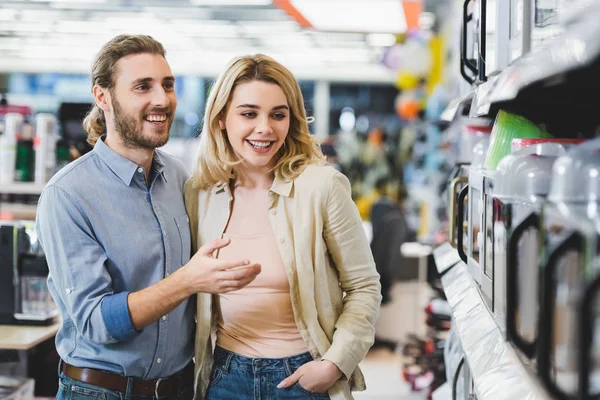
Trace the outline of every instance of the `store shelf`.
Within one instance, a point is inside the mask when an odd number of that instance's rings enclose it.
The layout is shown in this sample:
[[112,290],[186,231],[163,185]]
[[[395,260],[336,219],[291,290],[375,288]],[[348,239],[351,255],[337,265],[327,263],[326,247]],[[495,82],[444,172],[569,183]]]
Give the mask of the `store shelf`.
[[0,185],[0,194],[8,193],[9,194],[18,194],[37,195],[41,194],[42,191],[46,185],[42,185],[33,183],[20,183],[16,182],[18,183],[4,184]]
[[13,325],[0,325],[0,350],[28,350],[47,340],[52,338],[58,331],[62,322],[58,317],[53,324],[49,326],[35,326]]
[[456,249],[451,246],[447,241],[433,250],[433,253],[437,270],[441,275],[447,272],[451,268],[461,261],[460,257]]
[[8,214],[15,217],[19,219],[24,219],[35,218],[37,207],[36,205],[23,204],[17,203],[0,203],[0,215]]
[[475,90],[470,117],[494,117],[499,109],[522,115],[537,124],[545,124],[548,131],[557,137],[593,137],[597,123],[597,110],[600,105],[600,98],[596,95],[600,89],[600,82],[597,78],[600,67],[600,43],[597,39],[600,34],[600,25],[596,24],[600,13],[600,6],[595,6],[577,18],[566,27],[565,33],[555,38],[545,46],[516,60],[498,75],[490,77],[488,82]]
[[[465,356],[471,372],[475,390],[478,400],[513,400],[517,399],[538,400],[551,398],[546,392],[530,369],[526,368],[511,344],[506,341],[501,329],[485,304],[474,281],[467,271],[466,265],[461,261],[450,267],[442,277],[442,284],[453,314],[453,327],[458,333]],[[447,265],[452,258],[452,251],[448,250],[448,245],[434,253],[436,264],[440,263]]]

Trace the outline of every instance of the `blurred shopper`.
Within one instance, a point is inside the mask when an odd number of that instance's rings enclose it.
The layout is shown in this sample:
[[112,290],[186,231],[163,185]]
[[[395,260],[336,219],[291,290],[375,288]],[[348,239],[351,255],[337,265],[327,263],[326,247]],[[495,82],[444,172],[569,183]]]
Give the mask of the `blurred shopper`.
[[223,240],[208,243],[190,260],[190,235],[182,189],[188,175],[180,161],[156,149],[167,142],[177,103],[174,88],[174,81],[162,44],[148,36],[120,35],[105,44],[93,62],[92,81],[95,104],[84,122],[90,144],[96,145],[92,151],[60,170],[47,185],[40,198],[37,217],[37,230],[50,267],[48,286],[61,312],[62,324],[56,337],[57,350],[61,358],[57,399],[146,399],[150,398],[189,399],[193,397],[194,367],[193,363],[194,303],[192,295],[198,292],[221,293],[244,286],[256,276],[260,266],[248,266],[232,257],[227,261],[215,261],[210,254],[228,243]]
[[391,289],[395,278],[399,275],[397,271],[403,267],[403,258],[399,249],[403,243],[412,238],[401,205],[406,195],[402,185],[398,185],[397,196],[390,195],[390,183],[388,179],[382,177],[376,184],[375,188],[379,198],[373,204],[370,212],[373,235],[371,246],[377,270],[381,277],[382,305],[391,301]]
[[[259,392],[261,400],[319,398],[352,399],[351,390],[365,390],[365,382],[358,365],[374,342],[374,327],[381,301],[379,279],[359,215],[351,199],[349,182],[346,177],[324,162],[324,157],[308,129],[302,95],[297,81],[287,69],[271,58],[261,55],[239,57],[232,61],[213,87],[207,103],[196,171],[186,186],[186,202],[197,247],[222,236],[232,242],[218,252],[217,259],[230,260],[242,256],[262,265],[262,273],[244,289],[215,297],[199,295],[196,361],[201,364],[201,376],[198,382],[197,397],[213,399],[256,399]],[[216,335],[216,343],[212,343],[210,321]]]

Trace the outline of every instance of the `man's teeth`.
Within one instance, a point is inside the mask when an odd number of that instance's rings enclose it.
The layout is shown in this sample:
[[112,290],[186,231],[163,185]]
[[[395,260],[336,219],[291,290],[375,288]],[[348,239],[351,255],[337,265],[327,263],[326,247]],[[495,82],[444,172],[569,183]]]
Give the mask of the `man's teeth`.
[[251,145],[257,148],[265,148],[269,147],[272,143],[273,142],[262,142],[248,141]]
[[166,120],[166,115],[147,115],[145,119],[151,122],[162,122]]

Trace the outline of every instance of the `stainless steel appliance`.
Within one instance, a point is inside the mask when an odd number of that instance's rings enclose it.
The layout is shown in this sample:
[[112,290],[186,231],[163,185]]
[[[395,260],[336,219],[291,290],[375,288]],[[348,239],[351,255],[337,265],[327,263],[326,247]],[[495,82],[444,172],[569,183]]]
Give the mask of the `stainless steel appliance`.
[[572,148],[567,155],[558,159],[554,165],[552,185],[548,203],[543,212],[544,240],[546,251],[542,265],[543,282],[542,303],[539,324],[540,335],[538,349],[538,374],[549,392],[557,399],[600,399],[600,340],[596,327],[600,318],[599,303],[594,291],[594,282],[600,274],[600,261],[598,257],[598,247],[600,231],[600,142],[596,141]]
[[46,259],[37,239],[33,221],[0,221],[0,324],[17,324],[40,325],[51,324],[59,312],[49,292],[47,285],[48,268]]

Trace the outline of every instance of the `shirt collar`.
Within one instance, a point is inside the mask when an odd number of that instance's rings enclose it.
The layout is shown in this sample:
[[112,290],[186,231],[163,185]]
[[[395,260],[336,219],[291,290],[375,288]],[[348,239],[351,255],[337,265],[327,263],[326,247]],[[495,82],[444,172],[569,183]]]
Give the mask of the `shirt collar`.
[[271,187],[271,191],[281,196],[288,197],[290,196],[294,181],[293,180],[289,181],[285,181],[280,178],[280,177],[276,175],[275,179]]
[[[104,143],[105,136],[102,136],[96,143],[93,150],[104,162],[115,175],[127,185],[130,186],[136,172],[140,166],[133,162],[118,154]],[[164,173],[164,164],[160,156],[155,150],[152,164],[152,168],[166,180],[166,177]]]
[[[283,181],[280,177],[276,175],[276,176],[270,190],[275,193],[281,196],[289,197],[291,193],[294,181],[293,180],[289,181]],[[228,182],[221,182],[217,184],[212,189],[213,193],[217,193],[221,191],[227,191],[229,194],[229,187]]]

